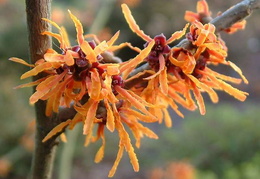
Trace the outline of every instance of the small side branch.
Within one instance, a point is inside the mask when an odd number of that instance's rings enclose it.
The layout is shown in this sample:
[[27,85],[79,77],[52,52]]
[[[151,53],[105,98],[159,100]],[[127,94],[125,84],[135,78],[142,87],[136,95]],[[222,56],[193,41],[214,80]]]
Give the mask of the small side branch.
[[250,15],[252,14],[253,10],[258,9],[260,8],[260,0],[245,0],[241,2],[232,7],[223,13],[219,16],[213,19],[210,23],[214,24],[216,27],[216,31],[219,32],[227,28],[228,28],[237,22],[238,22],[244,19]]

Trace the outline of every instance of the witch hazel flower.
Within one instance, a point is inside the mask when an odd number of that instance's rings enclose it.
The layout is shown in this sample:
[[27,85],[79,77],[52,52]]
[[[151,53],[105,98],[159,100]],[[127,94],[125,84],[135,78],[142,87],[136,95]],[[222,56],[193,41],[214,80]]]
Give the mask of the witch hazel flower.
[[[74,107],[78,113],[75,116],[75,117],[64,122],[55,127],[43,140],[44,142],[66,128],[73,129],[77,123],[83,123],[83,134],[86,135],[85,147],[91,142],[94,142],[101,138],[102,140],[102,144],[95,157],[95,162],[99,162],[103,159],[106,141],[105,139],[104,132],[105,127],[112,132],[117,129],[119,136],[119,149],[117,157],[113,166],[109,173],[109,177],[113,176],[122,157],[124,150],[128,153],[131,162],[135,171],[139,171],[139,164],[128,133],[125,128],[126,126],[130,128],[136,140],[136,147],[140,148],[140,140],[144,135],[148,137],[156,139],[158,138],[156,134],[148,128],[143,126],[143,122],[149,123],[157,121],[157,118],[150,113],[144,106],[154,106],[148,103],[132,92],[123,88],[124,82],[121,76],[117,75],[114,75],[110,78],[105,77],[104,81],[100,78],[97,82],[102,86],[94,90],[98,93],[98,98],[91,98],[84,104],[77,103]],[[98,125],[97,135],[93,136],[93,131],[94,125]]]
[[206,23],[210,21],[211,19],[212,21],[211,13],[212,15],[211,11],[210,11],[207,3],[206,0],[199,0],[197,3],[197,4],[196,8],[197,12],[187,11],[185,13],[184,19],[189,22],[193,23],[194,21],[198,21],[204,23]]
[[[212,19],[211,14],[212,16],[211,10],[210,12],[208,4],[206,0],[200,0],[197,2],[197,6],[196,8],[197,12],[187,11],[185,13],[184,19],[188,22],[194,23],[192,22],[198,21],[204,24],[209,23]],[[234,24],[230,27],[226,29],[222,29],[222,31],[223,31],[230,34],[234,33],[238,30],[242,30],[244,29],[246,24],[246,20],[243,20]],[[220,11],[217,15],[218,16],[222,14]]]
[[[153,107],[153,105],[148,103],[133,92],[129,90],[124,89],[124,81],[121,75],[128,69],[119,65],[118,63],[107,63],[103,53],[109,52],[110,56],[113,51],[126,46],[132,46],[125,43],[114,47],[113,45],[119,35],[119,31],[108,41],[99,42],[94,35],[94,41],[86,41],[85,38],[82,25],[78,19],[69,11],[70,16],[74,23],[77,33],[77,45],[71,46],[65,29],[59,26],[54,22],[47,19],[43,19],[51,24],[59,30],[59,34],[47,31],[41,34],[48,35],[57,39],[60,44],[61,53],[49,48],[43,58],[37,61],[36,64],[29,64],[23,60],[18,58],[11,58],[10,60],[32,67],[32,69],[22,75],[22,79],[37,75],[44,72],[46,76],[36,81],[18,86],[18,88],[32,86],[36,86],[36,91],[30,98],[30,103],[33,104],[40,100],[47,100],[46,115],[50,116],[53,112],[58,113],[61,106],[68,107],[73,107],[77,113],[73,118],[62,122],[51,130],[43,140],[45,142],[52,137],[56,135],[64,132],[65,128],[73,129],[76,124],[83,123],[83,133],[86,137],[85,147],[91,142],[94,142],[101,138],[102,144],[95,157],[95,162],[100,162],[104,155],[105,146],[106,142],[104,134],[105,127],[111,132],[118,131],[119,137],[119,149],[117,158],[108,176],[113,176],[115,172],[119,162],[122,157],[124,150],[128,153],[131,162],[135,171],[139,170],[138,160],[135,153],[128,133],[125,127],[129,127],[133,133],[136,140],[136,147],[140,147],[140,141],[143,136],[147,136],[151,138],[158,138],[157,135],[148,128],[143,126],[143,122],[151,123],[157,121],[157,118],[147,110],[147,107]],[[147,56],[153,46],[152,42],[128,63]],[[98,125],[97,136],[93,135],[94,125]]]
[[[163,34],[156,35],[153,39],[142,31],[136,23],[132,15],[130,10],[126,4],[122,4],[122,9],[127,22],[132,31],[134,32],[144,40],[146,41],[145,47],[151,43],[154,43],[152,48],[149,52],[148,56],[140,60],[135,62],[135,65],[131,67],[134,69],[140,62],[147,62],[152,70],[147,70],[130,78],[125,80],[127,81],[131,80],[145,73],[152,74],[143,80],[148,81],[148,85],[146,85],[146,90],[142,90],[144,91],[138,94],[148,101],[153,104],[159,104],[157,108],[149,108],[150,111],[160,119],[158,120],[162,122],[163,116],[169,116],[168,111],[166,110],[169,105],[172,107],[179,116],[183,117],[183,115],[178,109],[178,107],[173,99],[167,97],[169,88],[168,85],[169,83],[167,75],[167,70],[168,72],[167,66],[168,56],[171,50],[169,44],[182,37],[185,33],[188,27],[188,23],[181,31],[174,32],[168,40]],[[186,100],[181,100],[181,102],[185,107],[190,106],[183,101]],[[166,120],[167,126],[171,126],[170,120]],[[128,64],[126,63],[122,65],[128,66]],[[156,93],[157,89],[161,92]],[[156,94],[156,98],[152,93]],[[128,74],[124,76],[127,78]],[[173,96],[179,96],[177,94]],[[164,115],[158,115],[162,113]],[[175,99],[177,100],[181,98]]]
[[[146,41],[145,47],[150,43],[154,43],[153,47],[146,58],[145,57],[142,61],[138,61],[135,66],[131,67],[134,68],[141,62],[147,61],[151,67],[157,71],[155,74],[149,77],[150,79],[158,75],[164,70],[165,70],[165,60],[164,55],[169,53],[170,49],[169,44],[176,40],[180,38],[184,35],[186,30],[188,26],[188,24],[186,25],[182,31],[178,31],[172,34],[170,38],[166,40],[166,37],[162,34],[160,34],[156,36],[152,39],[151,37],[147,35],[141,30],[140,29],[133,17],[130,10],[126,4],[122,4],[122,10],[126,20],[131,30],[144,40]],[[127,62],[126,65],[128,65]],[[159,61],[159,66],[158,64]]]
[[[42,72],[46,73],[45,77],[33,82],[19,86],[17,87],[25,87],[35,85],[37,85],[35,93],[30,98],[30,103],[33,104],[39,100],[48,100],[46,111],[46,115],[51,116],[52,111],[57,112],[59,107],[64,105],[68,108],[72,101],[79,102],[86,93],[90,94],[91,97],[96,95],[93,90],[96,85],[93,85],[92,89],[87,89],[87,85],[89,81],[95,82],[94,80],[98,73],[102,73],[104,71],[104,67],[99,63],[102,59],[101,53],[110,47],[119,35],[117,32],[108,42],[103,42],[97,45],[92,41],[88,42],[84,41],[83,32],[80,27],[81,25],[74,15],[69,12],[77,28],[78,34],[77,32],[78,45],[72,46],[70,45],[66,31],[63,27],[59,27],[56,23],[46,19],[42,19],[49,22],[59,30],[59,34],[48,32],[44,32],[41,34],[51,36],[55,38],[59,41],[62,53],[59,53],[52,49],[48,49],[44,55],[44,59],[39,59],[35,65],[29,65],[21,59],[15,58],[11,58],[10,60],[24,64],[33,68],[21,76],[22,79],[37,75]],[[117,64],[105,65],[109,67],[109,72],[114,70],[118,65]]]
[[[173,83],[177,80],[170,79],[168,74],[171,70],[171,66],[167,65],[170,63],[169,58],[171,51],[169,44],[176,40],[180,38],[185,34],[188,24],[184,28],[182,31],[178,31],[172,34],[168,41],[165,36],[162,34],[155,36],[153,39],[144,33],[139,27],[132,16],[130,11],[126,4],[122,5],[123,12],[128,23],[133,32],[134,32],[139,36],[146,41],[145,46],[151,42],[154,41],[153,47],[146,58],[143,58],[142,62],[147,62],[152,70],[147,70],[129,78],[127,81],[138,77],[145,73],[152,74],[144,79],[144,80],[149,82],[144,89],[138,94],[150,103],[155,104],[160,104],[158,108],[150,108],[149,110],[160,119],[158,121],[162,121],[163,117],[165,117],[165,121],[168,127],[171,127],[171,122],[167,116],[169,116],[167,108],[170,105],[173,110],[181,117],[184,117],[182,113],[178,109],[176,102],[189,109],[194,111],[195,107],[193,103],[192,105],[188,100],[183,99],[182,94],[175,93],[172,87],[169,93],[169,84]],[[195,59],[190,54],[190,58],[187,63],[192,63],[195,67]],[[138,90],[140,91],[140,87]]]
[[[210,16],[206,1],[201,1],[198,6],[199,16],[194,16],[192,23],[190,27],[190,31],[186,34],[186,38],[191,44],[187,47],[175,47],[171,48],[168,44],[174,40],[182,37],[186,32],[187,26],[181,31],[174,33],[168,42],[162,34],[154,37],[155,44],[148,56],[142,61],[146,61],[150,66],[151,70],[143,72],[132,77],[128,80],[138,77],[145,73],[151,73],[149,77],[144,78],[144,80],[150,80],[143,88],[143,90],[138,89],[141,96],[151,103],[156,104],[161,101],[161,104],[173,104],[173,101],[178,103],[190,110],[194,110],[196,106],[191,94],[193,93],[201,114],[205,114],[206,113],[202,92],[207,92],[214,103],[218,102],[218,97],[214,89],[222,90],[242,101],[246,100],[247,93],[234,88],[224,81],[235,83],[240,83],[242,80],[212,72],[206,65],[213,64],[217,65],[222,64],[229,65],[240,74],[240,75],[246,84],[247,82],[240,69],[233,63],[229,61],[226,61],[227,53],[227,49],[223,41],[215,35],[215,26],[212,24],[203,24],[197,20],[202,19],[201,15],[206,16]],[[128,9],[126,5],[122,5],[123,11],[129,25],[132,30],[149,43],[152,39],[141,30],[134,20],[129,9]],[[183,117],[176,104],[171,106],[179,116]],[[209,77],[203,72],[210,71],[215,75],[209,75]],[[149,109],[152,110],[157,110],[156,114],[160,114],[157,109]],[[169,94],[169,88],[171,88],[171,94]],[[165,107],[164,109],[169,105],[160,105]],[[153,91],[157,95],[152,95]],[[152,79],[158,77],[158,79],[151,80]],[[182,89],[178,87],[182,85]],[[162,102],[166,100],[168,102]]]
[[[218,102],[218,96],[214,90],[222,90],[238,99],[238,100],[243,101],[246,99],[247,93],[239,90],[233,87],[224,81],[240,84],[242,80],[220,74],[212,70],[208,66],[211,64],[217,65],[222,64],[227,65],[234,69],[241,77],[245,83],[248,83],[247,79],[243,75],[241,70],[233,63],[229,61],[226,61],[227,53],[227,49],[225,45],[222,40],[218,38],[215,34],[215,28],[213,24],[203,24],[198,21],[194,21],[190,28],[190,32],[186,34],[187,40],[191,42],[191,47],[189,47],[189,50],[180,47],[172,48],[172,52],[171,56],[169,56],[171,71],[177,79],[185,81],[188,87],[186,90],[191,90],[195,97],[200,110],[201,115],[206,113],[204,101],[201,92],[207,92],[214,103]],[[190,59],[194,62],[196,63],[190,63]]]

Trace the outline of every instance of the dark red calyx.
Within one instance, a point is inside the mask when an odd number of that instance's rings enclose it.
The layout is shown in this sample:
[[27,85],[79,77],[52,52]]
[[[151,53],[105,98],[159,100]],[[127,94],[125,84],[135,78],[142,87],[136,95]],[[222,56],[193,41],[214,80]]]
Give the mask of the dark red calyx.
[[157,34],[154,38],[155,42],[155,44],[152,50],[163,53],[163,54],[168,53],[170,52],[170,48],[167,44],[166,37],[162,34],[158,35]]
[[124,82],[122,77],[118,75],[113,75],[112,78],[112,84],[113,86],[117,85],[121,87],[123,86]]

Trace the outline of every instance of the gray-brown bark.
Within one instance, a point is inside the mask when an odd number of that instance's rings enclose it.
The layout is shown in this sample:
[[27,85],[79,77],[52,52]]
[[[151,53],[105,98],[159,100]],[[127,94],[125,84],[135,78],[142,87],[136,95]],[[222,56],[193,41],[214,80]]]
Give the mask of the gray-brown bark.
[[[51,178],[52,172],[53,162],[55,154],[55,147],[57,142],[54,138],[42,144],[42,139],[46,136],[49,131],[55,126],[54,117],[50,118],[45,115],[46,102],[40,100],[35,104],[36,118],[36,127],[35,148],[33,156],[31,172],[30,177],[32,179],[47,179]],[[46,31],[46,30],[50,31],[51,29],[50,25],[46,22],[41,19],[46,18],[50,19],[51,10],[51,0],[26,0],[26,8],[27,18],[29,46],[29,51],[31,63],[34,63],[38,60],[42,58],[47,49],[51,47],[52,42],[50,37],[41,34],[41,32]],[[34,77],[33,81],[41,78],[43,74]]]

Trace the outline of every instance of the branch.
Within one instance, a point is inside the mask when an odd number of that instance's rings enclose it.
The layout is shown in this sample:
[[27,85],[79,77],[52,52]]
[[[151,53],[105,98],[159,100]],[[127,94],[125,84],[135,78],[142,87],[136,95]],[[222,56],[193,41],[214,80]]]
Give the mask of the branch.
[[[50,179],[52,174],[53,162],[55,154],[55,150],[57,142],[55,138],[53,138],[46,142],[42,144],[42,140],[47,134],[58,122],[54,116],[51,118],[45,115],[46,102],[41,100],[35,104],[36,118],[36,129],[35,146],[32,163],[30,179]],[[27,21],[29,38],[30,58],[32,65],[38,60],[42,58],[47,49],[51,47],[52,42],[50,37],[41,35],[42,31],[50,31],[51,29],[50,25],[46,22],[41,19],[44,18],[50,19],[51,0],[26,0],[26,5]],[[36,76],[33,80],[36,80],[45,75],[41,74]]]
[[228,28],[237,22],[238,22],[244,19],[250,15],[251,15],[254,9],[259,9],[260,7],[260,0],[245,0],[241,2],[232,7],[223,13],[219,16],[213,19],[210,23],[214,24],[216,28],[216,32],[219,32],[227,28]]
[[[209,22],[213,24],[214,24],[216,28],[216,33],[217,33],[232,26],[234,24],[246,18],[252,14],[254,9],[259,9],[260,7],[260,0],[244,0],[227,10],[219,16],[218,16]],[[125,85],[129,89],[131,88],[142,81],[144,76],[146,77],[145,73],[144,75],[141,76],[132,80],[127,81]],[[136,69],[131,73],[129,77],[131,77],[137,74],[141,71],[147,70],[151,69],[150,68],[148,64],[146,63]],[[178,47],[183,47],[187,49],[188,49],[191,44],[191,42],[186,39],[183,39],[180,43],[175,46]]]

